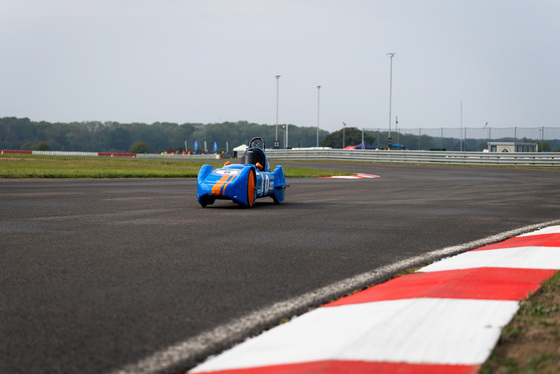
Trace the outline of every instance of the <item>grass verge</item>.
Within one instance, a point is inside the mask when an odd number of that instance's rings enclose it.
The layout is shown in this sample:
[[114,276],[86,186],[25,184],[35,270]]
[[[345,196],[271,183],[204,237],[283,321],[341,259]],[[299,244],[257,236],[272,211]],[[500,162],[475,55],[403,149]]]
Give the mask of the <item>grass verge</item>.
[[521,302],[519,310],[510,323],[502,329],[501,336],[497,345],[489,358],[479,372],[483,374],[518,374],[541,373],[560,373],[560,272],[557,272],[554,276],[545,281],[540,289],[526,300]]
[[[224,162],[152,160],[118,157],[82,157],[5,154],[0,157],[0,178],[196,178],[202,164],[210,164],[216,167],[222,167]],[[291,167],[284,167],[286,178],[315,177],[341,175],[351,175],[352,173],[338,171]]]

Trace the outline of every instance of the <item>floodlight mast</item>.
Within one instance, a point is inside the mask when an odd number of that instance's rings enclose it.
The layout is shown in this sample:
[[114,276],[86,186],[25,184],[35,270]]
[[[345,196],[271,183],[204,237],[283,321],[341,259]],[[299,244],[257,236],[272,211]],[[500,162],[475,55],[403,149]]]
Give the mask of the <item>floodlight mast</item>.
[[279,81],[280,75],[276,75],[277,82],[276,109],[276,117],[275,136],[275,142],[277,145],[278,137],[278,116],[279,98]]
[[318,95],[317,114],[317,142],[316,146],[319,147],[319,125],[320,107],[320,90],[321,86],[319,85],[317,87],[318,91]]
[[388,54],[386,55],[390,57],[390,85],[389,106],[389,121],[388,142],[388,148],[391,148],[392,143],[391,134],[391,115],[392,95],[392,60],[394,56],[397,53],[386,53]]

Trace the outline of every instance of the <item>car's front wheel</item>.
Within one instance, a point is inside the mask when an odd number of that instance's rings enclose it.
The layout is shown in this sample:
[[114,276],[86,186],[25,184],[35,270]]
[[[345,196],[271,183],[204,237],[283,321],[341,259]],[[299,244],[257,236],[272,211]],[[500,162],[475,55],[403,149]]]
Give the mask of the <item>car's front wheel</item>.
[[255,171],[252,167],[248,175],[247,190],[247,206],[251,208],[254,204],[256,197],[256,178]]
[[199,201],[200,204],[203,208],[207,206],[208,205],[212,205],[215,201],[215,199],[211,197],[207,196],[203,196]]

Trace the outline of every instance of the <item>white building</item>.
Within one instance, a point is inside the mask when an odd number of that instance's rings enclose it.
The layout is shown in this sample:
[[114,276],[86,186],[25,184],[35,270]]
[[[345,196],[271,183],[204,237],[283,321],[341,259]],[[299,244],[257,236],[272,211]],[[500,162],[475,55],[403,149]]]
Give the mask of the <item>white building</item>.
[[537,143],[513,142],[488,142],[488,150],[491,152],[538,152],[538,147]]

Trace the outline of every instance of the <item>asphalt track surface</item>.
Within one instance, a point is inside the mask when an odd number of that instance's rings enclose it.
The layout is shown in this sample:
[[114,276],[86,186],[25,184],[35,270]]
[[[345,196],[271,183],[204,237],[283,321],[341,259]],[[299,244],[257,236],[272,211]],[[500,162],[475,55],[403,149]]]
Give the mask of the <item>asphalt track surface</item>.
[[[271,199],[258,200],[253,209],[244,209],[224,200],[204,209],[197,204],[195,179],[46,180],[0,180],[0,373],[107,373],[140,363],[146,358],[283,300],[288,300],[360,274],[371,272],[445,247],[458,245],[530,225],[559,219],[560,203],[559,170],[504,169],[500,168],[338,163],[311,163],[283,162],[284,166],[293,165],[342,170],[379,175],[377,179],[342,180],[320,179],[290,179],[285,203],[276,206]],[[190,367],[195,363],[188,360],[164,369],[169,372]],[[215,343],[206,355],[224,347]]]

